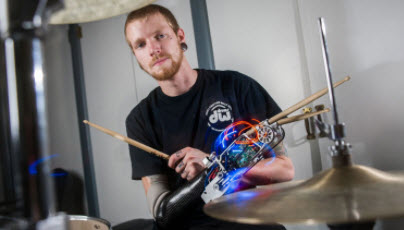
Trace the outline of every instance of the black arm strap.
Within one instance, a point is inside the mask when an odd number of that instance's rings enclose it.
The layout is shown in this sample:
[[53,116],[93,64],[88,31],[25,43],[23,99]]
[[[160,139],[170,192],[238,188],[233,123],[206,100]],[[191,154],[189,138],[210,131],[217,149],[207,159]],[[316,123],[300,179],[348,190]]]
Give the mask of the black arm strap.
[[198,202],[204,189],[204,185],[206,174],[205,170],[202,173],[191,181],[185,184],[179,188],[172,192],[163,199],[159,206],[155,219],[157,223],[160,227],[167,228],[175,223],[177,218],[181,217],[195,207],[194,205]]

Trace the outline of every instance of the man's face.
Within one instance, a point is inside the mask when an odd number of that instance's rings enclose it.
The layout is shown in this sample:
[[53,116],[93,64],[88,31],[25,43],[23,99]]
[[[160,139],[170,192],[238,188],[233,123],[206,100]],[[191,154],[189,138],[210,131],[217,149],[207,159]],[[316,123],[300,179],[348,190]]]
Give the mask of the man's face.
[[183,53],[180,47],[180,44],[184,38],[182,30],[179,30],[178,37],[161,14],[157,13],[144,19],[135,20],[127,25],[126,32],[127,39],[130,43],[133,51],[141,68],[152,76],[157,80],[162,81],[171,79],[177,72],[181,64],[183,57]]

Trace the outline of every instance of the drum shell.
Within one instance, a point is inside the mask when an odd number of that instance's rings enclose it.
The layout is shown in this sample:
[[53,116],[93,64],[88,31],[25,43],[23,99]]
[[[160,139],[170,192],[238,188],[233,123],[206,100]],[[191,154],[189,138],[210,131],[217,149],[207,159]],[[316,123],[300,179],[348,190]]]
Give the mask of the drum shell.
[[70,215],[69,214],[68,219],[69,230],[111,230],[111,224],[106,220],[99,218],[84,216],[74,215]]
[[11,217],[4,216],[0,216],[0,229],[3,230],[23,230],[28,229],[28,222],[24,220]]

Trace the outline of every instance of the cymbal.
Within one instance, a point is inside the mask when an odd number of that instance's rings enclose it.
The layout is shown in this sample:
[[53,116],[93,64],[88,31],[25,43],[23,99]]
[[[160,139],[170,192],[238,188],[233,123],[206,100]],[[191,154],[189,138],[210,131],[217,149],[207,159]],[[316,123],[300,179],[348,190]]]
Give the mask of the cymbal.
[[154,2],[156,0],[65,0],[65,8],[61,10],[56,12],[51,16],[50,20],[50,24],[65,24],[80,23],[94,21],[103,19],[123,14],[145,6]]
[[287,182],[243,191],[221,197],[205,205],[204,212],[213,217],[229,221],[252,224],[269,224],[276,223],[291,224],[302,223],[306,224],[321,223],[335,224],[374,220],[378,218],[383,218],[404,216],[404,173],[388,173],[364,166],[356,165],[349,165],[329,169],[304,182]]

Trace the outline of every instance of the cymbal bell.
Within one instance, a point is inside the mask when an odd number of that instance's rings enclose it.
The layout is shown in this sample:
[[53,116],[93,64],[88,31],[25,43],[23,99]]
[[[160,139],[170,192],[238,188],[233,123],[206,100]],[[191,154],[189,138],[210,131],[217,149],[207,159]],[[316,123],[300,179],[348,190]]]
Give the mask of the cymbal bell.
[[374,220],[378,218],[384,218],[404,216],[404,178],[403,174],[388,173],[364,166],[356,165],[349,165],[329,169],[304,182],[287,182],[243,191],[221,197],[205,205],[204,209],[205,213],[213,217],[229,221],[252,224],[269,224],[276,223],[291,224],[302,223],[306,224],[321,223],[335,224]]
[[50,24],[67,24],[89,22],[104,19],[115,16],[123,14],[145,6],[154,2],[156,0],[65,0],[65,8],[61,10],[56,12],[51,16],[50,20]]

